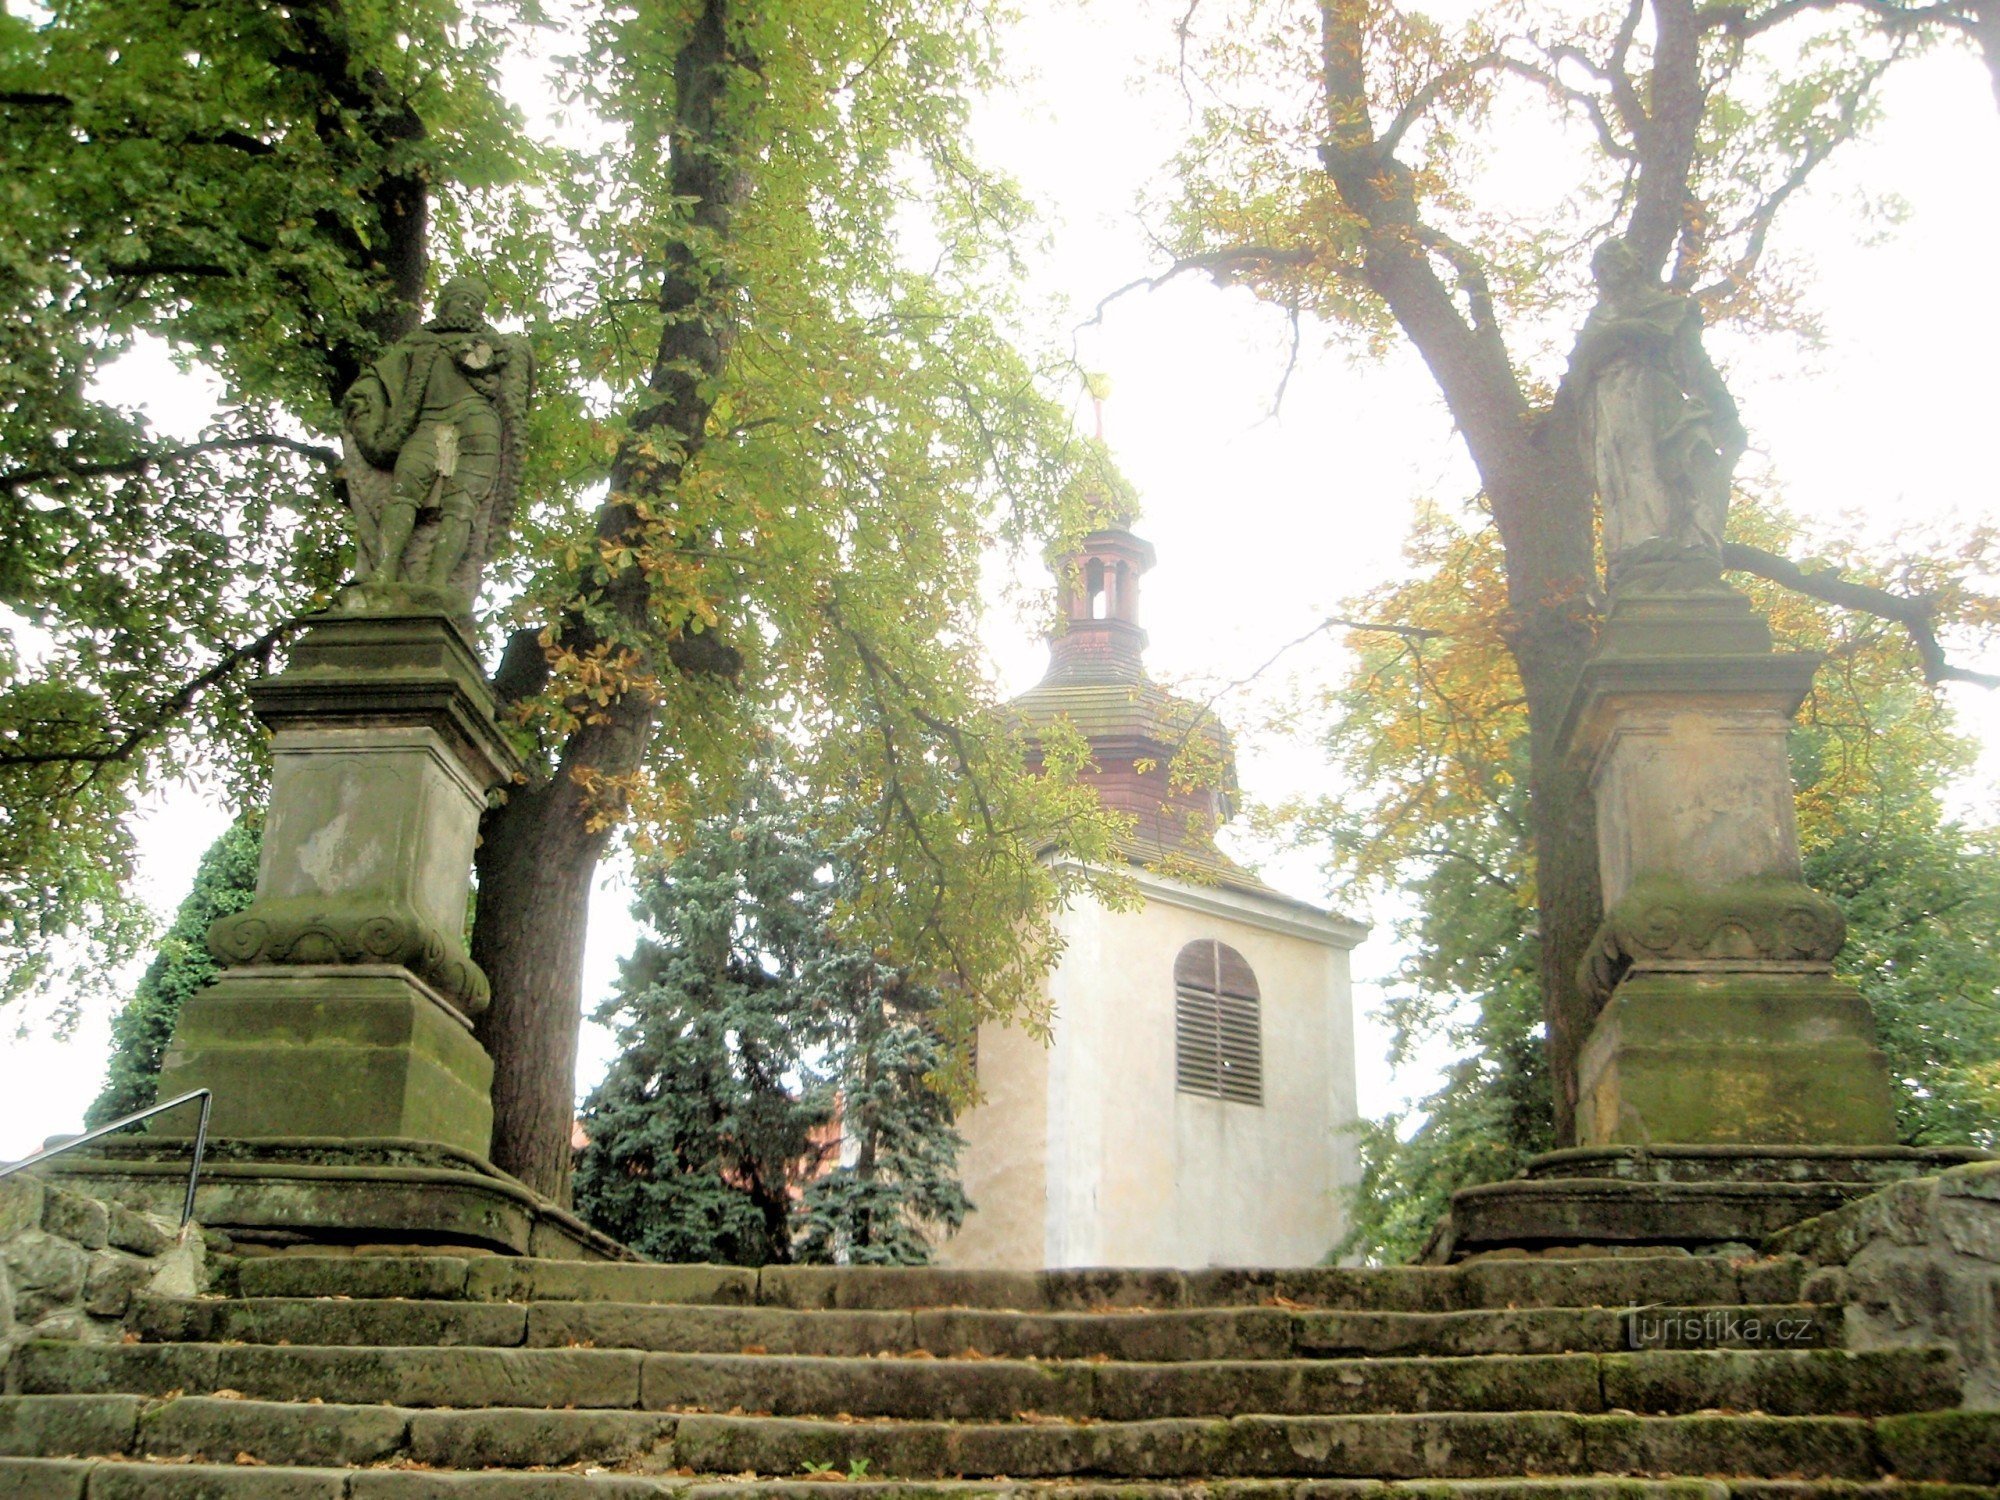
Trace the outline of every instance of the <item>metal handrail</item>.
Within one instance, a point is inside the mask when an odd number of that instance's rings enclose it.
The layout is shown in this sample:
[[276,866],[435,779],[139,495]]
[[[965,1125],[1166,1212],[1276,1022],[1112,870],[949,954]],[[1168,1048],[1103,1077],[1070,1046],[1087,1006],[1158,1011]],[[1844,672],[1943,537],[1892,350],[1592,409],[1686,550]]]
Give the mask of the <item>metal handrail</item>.
[[180,1226],[184,1231],[193,1216],[196,1191],[205,1148],[212,1101],[212,1090],[201,1088],[126,1116],[11,1164],[0,1165],[0,1178],[4,1178],[127,1127],[195,1100],[201,1101]]

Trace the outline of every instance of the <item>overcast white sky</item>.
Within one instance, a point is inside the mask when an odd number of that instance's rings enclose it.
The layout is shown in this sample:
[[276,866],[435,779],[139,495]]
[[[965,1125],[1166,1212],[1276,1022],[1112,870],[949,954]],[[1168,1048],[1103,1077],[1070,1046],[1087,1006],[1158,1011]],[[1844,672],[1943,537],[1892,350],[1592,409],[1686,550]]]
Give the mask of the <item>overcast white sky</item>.
[[[1460,500],[1471,490],[1467,467],[1422,367],[1407,353],[1362,366],[1308,343],[1278,415],[1269,414],[1286,343],[1281,327],[1246,295],[1190,282],[1123,299],[1078,340],[1084,364],[1112,377],[1107,436],[1146,506],[1139,528],[1159,549],[1144,601],[1155,676],[1213,683],[1232,681],[1395,568],[1414,497]],[[1992,450],[2000,401],[2000,316],[1990,264],[2000,237],[2000,114],[1978,63],[1954,54],[1908,66],[1890,88],[1886,123],[1788,221],[1791,240],[1815,248],[1828,340],[1822,351],[1717,343],[1757,447],[1750,463],[1769,464],[1796,509],[1880,535],[1914,521],[2000,517]],[[1148,71],[1169,35],[1166,10],[1112,1],[1033,0],[1016,48],[1038,73],[1026,91],[983,110],[978,129],[987,152],[1048,206],[1057,227],[1038,290],[1082,310],[1153,265],[1129,206],[1185,122],[1179,91]],[[101,1078],[108,1014],[92,1011],[68,1042],[39,1029],[0,1041],[0,1158],[27,1153],[49,1132],[74,1128]],[[185,893],[199,854],[226,822],[226,812],[185,791],[170,791],[149,808],[143,828],[142,892],[165,919]],[[1892,181],[1913,206],[1909,224],[1887,243],[1859,246],[1841,185]],[[594,905],[586,997],[602,997],[632,934],[615,874]],[[1295,745],[1241,744],[1241,778],[1252,795],[1273,799],[1321,774]],[[1044,652],[1029,623],[996,611],[986,637],[1004,685],[1018,691],[1040,674]],[[1360,1048],[1362,1108],[1373,1114],[1424,1088],[1426,1076],[1392,1077],[1379,1062],[1386,1038],[1364,1015]],[[1968,805],[1986,800],[1999,768],[2000,704],[1970,688],[1951,693],[1989,747],[1980,778],[1959,792]],[[1357,1003],[1369,1007],[1394,956],[1380,934],[1356,953]],[[1295,670],[1328,678],[1342,668],[1336,643],[1295,654]],[[131,374],[133,396],[169,389],[180,377],[163,363]],[[1309,869],[1286,866],[1275,877],[1302,895],[1330,900]],[[603,1036],[587,1038],[583,1083],[592,1082],[608,1054]]]

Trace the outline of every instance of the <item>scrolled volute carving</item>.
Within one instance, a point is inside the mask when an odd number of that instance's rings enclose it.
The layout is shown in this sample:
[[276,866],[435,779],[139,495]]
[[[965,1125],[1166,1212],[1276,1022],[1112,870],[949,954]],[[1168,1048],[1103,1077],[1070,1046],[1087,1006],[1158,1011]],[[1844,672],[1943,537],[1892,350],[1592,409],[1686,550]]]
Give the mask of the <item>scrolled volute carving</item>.
[[392,902],[347,902],[316,898],[286,898],[259,902],[243,912],[219,919],[207,931],[209,950],[224,966],[362,964],[400,964],[435,990],[468,1018],[481,1013],[490,1001],[489,982],[457,942],[405,904]]
[[1578,970],[1579,983],[1593,1002],[1601,1005],[1630,968],[1654,965],[1675,968],[1728,967],[1830,963],[1846,940],[1845,920],[1837,904],[1798,882],[1748,882],[1703,889],[1657,882],[1636,885],[1607,912]]

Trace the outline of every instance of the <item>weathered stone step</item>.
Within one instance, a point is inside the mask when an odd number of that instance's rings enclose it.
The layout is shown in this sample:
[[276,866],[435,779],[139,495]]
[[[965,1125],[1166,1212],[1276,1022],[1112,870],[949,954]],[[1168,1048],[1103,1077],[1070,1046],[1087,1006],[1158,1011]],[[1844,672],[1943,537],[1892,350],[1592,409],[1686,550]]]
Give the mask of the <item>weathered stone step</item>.
[[[682,1417],[675,1428],[674,1455],[697,1472],[784,1474],[803,1472],[809,1464],[850,1465],[861,1459],[872,1473],[909,1478],[1004,1474],[1012,1477],[1249,1478],[1253,1477],[1468,1478],[1516,1474],[1729,1474],[1750,1477],[1870,1478],[1882,1471],[1870,1422],[1854,1418],[1737,1416],[1644,1417],[1533,1413],[1287,1417],[1245,1416],[1219,1421],[1163,1420],[1117,1424],[851,1424],[729,1417]],[[1985,1441],[2000,1441],[2000,1426],[1988,1426]],[[1957,1466],[1938,1478],[1964,1478]]]
[[716,1411],[968,1421],[1005,1420],[1020,1413],[1121,1422],[1153,1417],[1421,1412],[1632,1411],[1676,1413],[1718,1407],[1791,1415],[1931,1410],[1956,1404],[1960,1393],[1955,1355],[1947,1348],[1872,1351],[1727,1351],[1155,1363],[650,1353],[633,1350],[168,1344],[111,1346],[45,1341],[24,1345],[13,1362],[18,1389],[26,1394],[107,1391],[152,1395],[229,1390],[260,1399],[286,1400],[308,1391],[327,1401],[426,1407],[527,1406]]
[[990,1424],[844,1422],[582,1410],[425,1410],[184,1397],[155,1403],[114,1396],[9,1399],[0,1451],[30,1457],[174,1456],[251,1464],[343,1466],[406,1462],[443,1470],[613,1465],[645,1472],[791,1476],[831,1471],[888,1478],[1003,1476],[1014,1478],[1476,1478],[1506,1475],[1715,1475],[1868,1479],[1899,1471],[1906,1478],[1992,1484],[2000,1475],[2000,1413],[1927,1413],[1914,1418],[1727,1416],[1650,1417],[1553,1413],[1274,1417],[1098,1423],[1049,1421]]
[[1303,1312],[1295,1315],[1294,1351],[1302,1355],[1474,1355],[1492,1353],[1622,1352],[1646,1349],[1835,1349],[1844,1345],[1844,1309],[1836,1304],[1792,1302],[1701,1306],[1656,1304],[1642,1307],[1546,1307],[1434,1313]]
[[[15,1500],[662,1500],[830,1500],[825,1480],[729,1481],[605,1474],[444,1474],[402,1469],[341,1470],[0,1458],[0,1492]],[[845,1482],[831,1488],[843,1500],[1990,1500],[1992,1489],[1901,1482],[1504,1478],[1410,1483],[1359,1480],[1245,1481],[1190,1485],[1113,1485],[1033,1481]]]
[[962,1271],[939,1268],[793,1267],[744,1268],[600,1263],[502,1258],[287,1256],[247,1259],[238,1266],[236,1291],[243,1297],[421,1298],[486,1302],[569,1301],[760,1306],[800,1309],[883,1310],[954,1307],[1056,1312],[1127,1308],[1171,1309],[1273,1305],[1376,1311],[1443,1312],[1483,1309],[1790,1302],[1798,1299],[1803,1266],[1792,1257],[1733,1263],[1716,1257],[1669,1256],[1563,1260],[1499,1259],[1448,1267],[1401,1267],[1376,1269]]
[[1441,1313],[1314,1311],[1259,1307],[1106,1313],[1027,1313],[964,1309],[804,1312],[778,1308],[588,1302],[486,1303],[399,1299],[269,1298],[238,1299],[148,1298],[134,1308],[134,1325],[150,1341],[204,1341],[270,1344],[621,1348],[692,1353],[766,1353],[838,1356],[927,1353],[945,1357],[972,1351],[989,1357],[1163,1361],[1378,1355],[1546,1354],[1660,1348],[1833,1348],[1842,1344],[1841,1308],[1806,1303],[1629,1309],[1549,1308]]

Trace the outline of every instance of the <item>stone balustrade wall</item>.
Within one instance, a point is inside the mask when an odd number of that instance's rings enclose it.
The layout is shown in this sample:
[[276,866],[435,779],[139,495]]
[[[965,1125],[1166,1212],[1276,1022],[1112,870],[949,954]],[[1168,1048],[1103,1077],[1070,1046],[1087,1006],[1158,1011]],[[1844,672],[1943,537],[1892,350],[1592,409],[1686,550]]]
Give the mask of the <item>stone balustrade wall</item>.
[[1861,1350],[1948,1343],[1958,1349],[1967,1408],[2000,1409],[2000,1160],[1961,1166],[1934,1176],[1900,1183],[1777,1235],[1770,1248],[1797,1253],[1823,1268],[1807,1279],[1806,1298],[1845,1302],[1848,1347]]
[[192,1296],[206,1289],[205,1241],[198,1225],[179,1233],[172,1221],[97,1200],[23,1175],[0,1180],[0,1370],[4,1370],[17,1342],[29,1337],[116,1342],[124,1335],[124,1319],[136,1293]]

